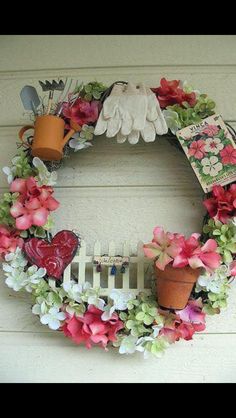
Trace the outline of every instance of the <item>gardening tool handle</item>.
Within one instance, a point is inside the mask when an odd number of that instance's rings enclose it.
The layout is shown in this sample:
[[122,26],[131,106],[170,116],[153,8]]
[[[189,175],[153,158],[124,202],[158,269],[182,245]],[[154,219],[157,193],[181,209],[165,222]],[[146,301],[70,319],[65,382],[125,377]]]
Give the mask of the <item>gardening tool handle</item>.
[[[19,139],[24,143],[23,135],[24,135],[26,131],[30,129],[34,129],[35,127],[32,125],[27,125],[23,127],[22,127],[19,132],[18,135]],[[27,145],[31,147],[31,145],[27,143]]]

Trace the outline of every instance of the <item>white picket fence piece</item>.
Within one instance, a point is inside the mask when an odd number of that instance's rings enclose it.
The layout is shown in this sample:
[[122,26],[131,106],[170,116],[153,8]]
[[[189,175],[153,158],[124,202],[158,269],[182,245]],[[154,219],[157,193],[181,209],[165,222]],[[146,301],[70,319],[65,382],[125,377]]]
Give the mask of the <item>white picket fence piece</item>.
[[[103,253],[102,248],[102,244],[98,241],[95,242],[92,255],[87,255],[86,250],[86,242],[82,239],[80,248],[77,255],[73,259],[71,264],[67,266],[64,272],[63,281],[67,282],[71,280],[74,274],[73,271],[73,267],[78,271],[77,282],[81,284],[88,280],[94,287],[100,287],[101,292],[101,296],[109,296],[111,290],[117,288],[124,292],[129,290],[136,295],[141,291],[150,294],[151,292],[151,278],[152,270],[150,265],[152,262],[144,256],[143,249],[142,250],[143,244],[141,241],[137,244],[137,255],[130,254],[130,244],[127,240],[123,244],[123,250],[121,255],[130,257],[129,260],[129,266],[125,268],[125,272],[120,274],[118,266],[117,271],[117,275],[111,275],[111,268],[113,267],[102,266],[102,272],[98,272],[93,262],[95,256],[101,256]],[[114,241],[110,241],[108,247],[108,256],[116,256],[116,245]],[[131,265],[136,264],[136,271],[134,268],[132,276],[131,274]],[[121,283],[117,277],[121,277]],[[106,283],[104,288],[104,282]]]

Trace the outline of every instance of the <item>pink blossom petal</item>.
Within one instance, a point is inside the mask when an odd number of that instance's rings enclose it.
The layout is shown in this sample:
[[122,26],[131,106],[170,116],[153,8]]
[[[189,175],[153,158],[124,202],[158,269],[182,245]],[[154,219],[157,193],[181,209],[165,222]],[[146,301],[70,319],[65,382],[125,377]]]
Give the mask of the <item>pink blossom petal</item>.
[[164,244],[165,242],[165,235],[166,235],[162,227],[155,227],[153,231],[154,239],[154,241],[158,243],[159,244]]
[[157,257],[161,254],[161,249],[159,245],[155,243],[149,243],[151,244],[146,244],[143,246],[143,250],[146,257],[153,259]]
[[33,225],[39,226],[43,226],[47,222],[48,212],[45,208],[41,208],[36,210],[32,213],[32,221]]
[[167,264],[168,264],[172,261],[174,260],[170,257],[169,257],[167,253],[161,253],[158,259],[157,261],[156,259],[156,265],[160,270],[164,270]]
[[206,267],[205,266],[201,259],[196,255],[197,256],[193,256],[188,259],[189,266],[194,269],[202,267]]
[[204,253],[199,256],[204,264],[204,266],[209,268],[210,269],[214,269],[218,268],[221,262],[221,258],[220,254],[219,254],[215,252],[211,252],[207,253]]
[[24,179],[18,178],[14,180],[13,181],[10,186],[10,192],[14,192],[25,193],[26,191],[26,180]]
[[10,209],[10,212],[13,217],[16,218],[19,216],[23,215],[26,211],[23,206],[20,202],[15,202]]
[[30,210],[34,210],[37,209],[41,207],[40,200],[39,202],[38,198],[34,198],[30,199],[27,203],[26,201],[25,206],[28,210],[32,211]]
[[188,265],[188,259],[185,255],[181,254],[180,254],[176,256],[173,262],[173,267],[180,268],[184,267]]
[[213,239],[208,239],[205,244],[201,247],[201,251],[204,252],[214,252],[217,248],[217,242]]
[[60,205],[58,201],[52,197],[50,196],[45,202],[45,206],[48,210],[52,211],[56,210],[59,206]]
[[104,347],[106,346],[108,342],[108,338],[104,335],[100,334],[95,334],[97,335],[91,335],[90,340],[96,344],[101,342]]
[[32,219],[31,215],[25,215],[18,217],[16,220],[16,228],[20,230],[25,230],[29,229],[32,225]]
[[230,265],[230,273],[232,276],[236,276],[236,261],[233,261]]
[[100,321],[95,321],[91,324],[90,325],[90,329],[92,333],[92,335],[100,334],[104,334],[106,332],[106,328],[107,328],[105,324]]

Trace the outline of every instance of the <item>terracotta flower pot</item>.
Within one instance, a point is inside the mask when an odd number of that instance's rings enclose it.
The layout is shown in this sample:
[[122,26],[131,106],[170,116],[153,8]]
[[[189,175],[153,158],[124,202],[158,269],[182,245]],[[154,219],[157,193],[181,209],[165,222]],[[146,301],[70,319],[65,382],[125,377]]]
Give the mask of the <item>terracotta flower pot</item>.
[[23,127],[19,132],[19,137],[23,142],[23,136],[26,131],[30,129],[34,129],[34,136],[32,146],[32,155],[46,161],[55,161],[60,160],[63,156],[63,148],[75,132],[81,130],[81,126],[72,126],[68,133],[64,137],[65,123],[62,118],[52,115],[44,115],[36,117],[35,125],[28,125]]
[[200,268],[194,269],[188,266],[181,268],[174,268],[170,265],[167,265],[163,271],[158,268],[154,264],[154,268],[157,280],[157,297],[159,305],[162,307],[170,309],[184,309],[187,303],[195,282],[196,282],[200,274],[201,270]]

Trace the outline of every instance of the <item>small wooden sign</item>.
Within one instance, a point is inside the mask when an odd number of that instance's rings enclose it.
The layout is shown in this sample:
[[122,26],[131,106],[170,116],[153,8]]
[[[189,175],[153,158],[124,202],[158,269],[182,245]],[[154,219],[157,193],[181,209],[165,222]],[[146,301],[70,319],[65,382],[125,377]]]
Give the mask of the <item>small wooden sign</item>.
[[196,124],[189,126],[180,130],[176,133],[178,139],[205,193],[206,192],[210,192],[214,185],[225,185],[236,181],[236,146],[231,134],[220,115],[213,115]]
[[99,264],[107,266],[114,266],[112,265],[118,266],[122,266],[124,263],[128,264],[130,260],[130,258],[126,256],[110,256],[106,255],[108,256],[94,256],[94,264]]

